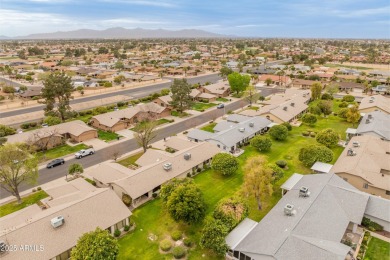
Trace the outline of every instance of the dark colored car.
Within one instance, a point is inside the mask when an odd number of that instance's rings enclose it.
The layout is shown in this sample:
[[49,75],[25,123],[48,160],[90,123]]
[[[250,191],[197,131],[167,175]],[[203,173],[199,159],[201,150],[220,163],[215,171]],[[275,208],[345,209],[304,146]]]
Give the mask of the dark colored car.
[[55,167],[59,165],[61,165],[65,163],[64,159],[56,159],[52,161],[47,164],[47,168],[51,168]]

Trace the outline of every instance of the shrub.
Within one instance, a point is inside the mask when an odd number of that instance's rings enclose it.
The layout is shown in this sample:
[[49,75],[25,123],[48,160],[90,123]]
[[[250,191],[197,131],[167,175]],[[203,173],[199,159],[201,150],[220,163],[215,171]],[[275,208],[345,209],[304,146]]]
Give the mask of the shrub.
[[183,258],[186,254],[186,252],[185,248],[184,248],[180,246],[176,247],[175,247],[172,252],[173,255],[175,259],[179,259]]
[[284,173],[284,171],[278,166],[273,164],[269,164],[268,166],[272,171],[273,181],[271,182],[275,183],[276,182],[283,177]]
[[353,102],[355,99],[355,97],[351,95],[348,95],[344,96],[342,100],[346,102]]
[[42,121],[45,123],[50,126],[56,125],[61,123],[62,122],[61,118],[53,116],[48,116]]
[[105,82],[103,86],[106,88],[112,87],[112,83],[110,82]]
[[315,132],[311,132],[310,135],[312,137],[316,137],[316,133]]
[[183,240],[183,244],[188,247],[191,247],[193,242],[192,241],[190,238],[186,238]]
[[321,145],[308,145],[308,146],[301,148],[300,152],[299,153],[299,159],[304,165],[309,167],[311,166],[317,161],[328,163],[332,161],[334,156],[333,151],[326,147]]
[[203,109],[198,110],[201,112],[202,112],[206,111]]
[[285,122],[281,124],[284,125],[286,128],[287,126],[288,131],[291,131],[292,129],[292,127],[290,123],[289,122]]
[[317,121],[317,117],[315,115],[311,114],[307,114],[303,115],[301,119],[303,123],[310,125],[314,125]]
[[347,114],[349,110],[348,108],[341,108],[338,112],[338,117],[346,119],[344,118],[347,118]]
[[169,251],[172,247],[172,244],[170,240],[166,239],[164,241],[163,239],[160,243],[160,249],[165,252]]
[[37,122],[30,122],[29,125],[30,123],[30,127],[36,127],[37,126]]
[[123,194],[122,196],[122,200],[125,205],[129,207],[130,205],[131,207],[132,202],[132,198],[127,194]]
[[311,134],[307,131],[303,131],[302,134],[304,136],[308,136]]
[[15,93],[15,91],[16,91],[14,87],[10,86],[3,86],[2,89],[3,92],[6,93]]
[[16,130],[14,128],[4,125],[0,125],[0,137],[3,137],[8,135],[12,135],[16,133]]
[[154,198],[155,198],[159,195],[157,193],[153,193],[152,196]]
[[122,232],[118,229],[117,228],[114,232],[114,236],[117,237],[119,237],[121,233]]
[[339,140],[339,136],[337,132],[330,128],[328,128],[319,132],[317,136],[316,137],[316,141],[319,143],[324,145],[329,148],[334,146],[337,145],[337,144]]
[[213,215],[214,219],[219,220],[223,223],[231,230],[241,222],[244,218],[248,216],[249,210],[247,204],[238,197],[232,197],[226,198],[221,200],[217,205],[214,211]]
[[37,191],[41,191],[43,189],[41,187],[37,187]]
[[182,237],[182,232],[177,230],[173,232],[172,231],[171,238],[175,241],[177,241],[181,239]]
[[348,103],[344,101],[342,102],[338,105],[340,108],[346,108],[348,105]]
[[41,98],[39,96],[36,96],[32,97],[32,100],[39,100]]
[[271,139],[265,136],[256,135],[251,141],[250,144],[254,147],[258,149],[260,151],[267,151],[271,149],[272,143]]
[[230,154],[226,153],[218,153],[213,157],[212,162],[212,166],[213,170],[224,175],[230,175],[236,172],[239,166],[237,158]]
[[282,125],[276,125],[270,128],[269,134],[275,139],[279,141],[283,141],[283,140],[287,139],[288,134],[288,130],[286,126]]
[[125,102],[120,101],[120,102],[117,103],[118,108],[119,107],[122,107],[126,105]]
[[26,129],[30,128],[30,124],[28,123],[23,123],[21,126],[22,129]]
[[125,225],[124,228],[125,233],[126,232],[130,230],[130,226],[129,225]]
[[333,100],[333,96],[332,95],[328,93],[324,93],[321,97],[322,100]]
[[275,164],[281,168],[285,168],[287,166],[287,162],[284,160],[277,160]]
[[98,114],[102,114],[107,112],[108,111],[107,107],[102,106],[100,107],[95,107],[97,108],[93,109],[93,113],[97,115]]
[[33,194],[35,191],[36,193],[36,189],[32,189]]

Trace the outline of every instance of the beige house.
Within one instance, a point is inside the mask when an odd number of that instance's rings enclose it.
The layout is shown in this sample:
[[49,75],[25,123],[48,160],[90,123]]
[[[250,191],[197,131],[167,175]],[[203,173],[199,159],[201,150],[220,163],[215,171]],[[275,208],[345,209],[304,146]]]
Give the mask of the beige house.
[[214,95],[217,97],[225,97],[229,96],[230,92],[230,88],[229,83],[224,81],[221,81],[214,84],[202,86],[197,89],[202,93],[206,93]]
[[211,162],[212,157],[222,151],[214,145],[206,142],[198,143],[188,141],[177,138],[177,140],[171,142],[174,150],[182,148],[174,153],[170,153],[163,151],[150,149],[135,162],[140,166],[138,169],[132,170],[125,167],[119,164],[107,162],[101,164],[92,169],[88,173],[96,182],[99,187],[109,187],[116,193],[119,198],[126,194],[132,198],[132,206],[136,207],[153,198],[153,193],[157,193],[163,184],[174,178],[185,178],[191,174],[195,174]]
[[318,81],[309,80],[301,79],[294,79],[292,83],[292,86],[297,88],[306,89],[310,89],[311,87],[314,83],[318,83]]
[[362,136],[356,136],[351,139],[348,145],[340,156],[335,164],[332,168],[332,172],[333,172],[358,189],[365,192],[385,198],[390,199],[390,142],[382,140],[378,137],[367,135]]
[[[93,186],[80,177],[66,184],[47,190],[49,197],[42,200],[40,206],[34,204],[28,207],[0,218],[0,240],[10,247],[17,246],[17,250],[11,251],[1,254],[1,260],[8,260],[44,259],[57,260],[64,260],[69,259],[71,250],[76,244],[79,237],[85,233],[92,231],[97,227],[108,230],[112,235],[116,229],[123,230],[124,226],[129,224],[129,219],[131,212],[115,194],[112,190],[105,188],[100,189]],[[23,246],[24,250],[20,247]]]
[[155,103],[149,103],[145,104],[140,104],[136,106],[128,108],[99,115],[93,116],[90,122],[93,127],[106,131],[114,132],[128,128],[132,125],[147,118],[151,118],[156,119],[168,116],[170,115],[170,109],[159,105]]
[[361,113],[365,113],[375,111],[381,111],[385,113],[390,114],[390,98],[388,98],[382,95],[373,95],[375,96],[367,97],[363,98],[359,106],[359,110]]
[[97,130],[87,125],[83,122],[79,120],[68,122],[56,125],[17,134],[13,135],[7,136],[7,142],[11,143],[22,142],[29,143],[36,146],[37,148],[46,146],[49,149],[56,146],[61,144],[67,139],[77,143],[86,141],[97,137]]

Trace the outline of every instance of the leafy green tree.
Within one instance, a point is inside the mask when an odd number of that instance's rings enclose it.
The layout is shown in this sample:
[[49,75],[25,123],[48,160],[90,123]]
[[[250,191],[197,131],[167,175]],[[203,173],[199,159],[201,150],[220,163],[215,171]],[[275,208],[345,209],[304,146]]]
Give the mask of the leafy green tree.
[[323,88],[321,84],[322,83],[317,82],[315,83],[311,86],[311,96],[312,100],[320,99],[321,95],[322,88]]
[[249,86],[250,80],[250,76],[248,75],[241,75],[241,74],[237,72],[234,72],[228,75],[228,79],[230,86],[232,92],[236,92],[238,94],[242,92]]
[[12,135],[16,133],[16,130],[13,128],[5,125],[1,125],[0,123],[0,137],[3,137],[8,135]]
[[155,139],[157,135],[157,131],[156,129],[158,125],[158,122],[154,120],[145,120],[140,122],[135,126],[134,131],[134,138],[137,142],[143,149],[145,153],[148,148],[149,144]]
[[177,179],[175,178],[171,180],[163,185],[162,186],[159,194],[164,203],[165,203],[168,201],[169,197],[174,190],[179,186],[182,185],[186,185],[190,182],[193,182],[193,180],[189,178],[185,178]]
[[193,103],[192,98],[190,95],[192,90],[190,84],[188,84],[186,79],[174,79],[174,81],[172,85],[171,84],[172,101],[169,103],[180,113],[181,113],[185,110],[191,107]]
[[307,113],[308,114],[304,114],[301,119],[303,123],[313,126],[317,121],[317,117],[315,115]]
[[342,101],[349,102],[353,102],[355,99],[355,97],[351,95],[345,95],[342,100]]
[[244,177],[243,192],[245,196],[250,196],[255,198],[258,206],[258,209],[261,210],[264,202],[269,199],[273,192],[273,187],[272,183],[273,179],[273,171],[265,164],[266,160],[261,156],[256,156],[248,159],[244,167],[245,174]]
[[67,113],[71,111],[71,107],[70,107],[69,103],[72,98],[73,87],[72,85],[71,78],[64,73],[60,72],[56,72],[49,75],[43,82],[42,96],[45,100],[46,105],[45,110],[46,114],[59,115],[62,121],[65,121]]
[[226,198],[221,200],[217,205],[213,213],[213,217],[220,220],[231,230],[239,224],[244,218],[248,216],[249,212],[248,205],[238,197],[232,197]]
[[252,139],[250,143],[251,143],[251,145],[257,149],[262,152],[269,151],[272,145],[272,143],[271,139],[265,136],[258,135],[253,138]]
[[266,85],[269,86],[270,86],[271,82],[272,84],[272,79],[271,78],[267,78],[265,81]]
[[228,76],[229,75],[233,73],[234,71],[231,69],[225,66],[223,66],[220,70],[220,71],[219,75],[223,78],[226,79]]
[[326,89],[326,93],[331,94],[329,95],[333,96],[333,94],[335,94],[339,92],[339,86],[335,84],[331,84],[327,86]]
[[316,136],[316,141],[319,143],[324,145],[329,148],[337,145],[337,144],[339,140],[339,136],[337,132],[330,128],[326,128],[328,129],[321,130]]
[[120,84],[124,79],[125,81],[125,77],[123,75],[119,75],[114,78],[114,82],[117,84]]
[[7,141],[7,138],[5,137],[0,137],[0,146],[4,145]]
[[117,69],[123,69],[124,67],[124,65],[122,61],[117,61],[114,66],[116,70]]
[[234,156],[228,153],[218,153],[213,157],[211,165],[212,169],[217,172],[227,176],[231,175],[237,171],[239,166],[238,161]]
[[332,112],[332,101],[326,100],[321,100],[317,105],[318,107],[324,115],[325,116],[327,116],[331,114]]
[[347,108],[342,108],[338,111],[338,115],[341,119],[342,118],[346,119],[347,118],[346,114],[347,116],[347,112],[350,110]]
[[332,161],[333,159],[333,151],[328,148],[324,146],[320,145],[309,145],[300,149],[299,155],[299,159],[302,163],[308,167],[310,167],[317,161],[328,163]]
[[[192,180],[188,181],[185,181],[181,183],[177,183],[164,191],[166,192],[163,196],[165,197],[166,201],[165,205],[172,218],[176,221],[183,221],[189,224],[196,223],[203,219],[205,215],[206,207],[202,194],[200,190]],[[167,193],[169,189],[169,196]]]
[[289,122],[285,122],[281,124],[283,125],[289,130],[287,131],[292,131],[292,126]]
[[288,130],[286,126],[282,125],[276,125],[272,127],[271,128],[269,131],[270,136],[274,138],[275,140],[282,141],[287,139],[288,134]]
[[107,230],[101,230],[98,226],[95,231],[88,232],[82,235],[77,242],[76,246],[72,249],[71,254],[71,260],[83,260],[87,259],[102,260],[115,260],[119,252],[119,247],[117,239],[111,236]]
[[56,125],[61,123],[61,121],[62,123],[61,118],[54,116],[48,116],[42,121],[45,123],[49,125],[50,126]]
[[349,122],[353,124],[353,126],[358,122],[359,122],[361,116],[357,106],[356,105],[350,108],[349,108],[346,114],[347,123],[348,122]]
[[5,144],[4,146],[0,146],[0,186],[7,191],[17,198],[17,202],[20,204],[22,201],[19,192],[19,186],[23,183],[34,184],[38,177],[38,160],[29,150],[25,144],[16,143],[12,144]]
[[73,163],[75,164],[71,164],[68,169],[68,173],[69,175],[80,174],[84,172],[84,170],[82,165],[77,163]]
[[200,246],[203,248],[211,249],[215,254],[222,256],[224,256],[228,249],[228,247],[225,241],[225,237],[226,237],[229,231],[228,227],[220,220],[211,220],[206,223],[201,233]]
[[112,87],[112,83],[110,82],[105,82],[104,85],[105,89],[106,88]]

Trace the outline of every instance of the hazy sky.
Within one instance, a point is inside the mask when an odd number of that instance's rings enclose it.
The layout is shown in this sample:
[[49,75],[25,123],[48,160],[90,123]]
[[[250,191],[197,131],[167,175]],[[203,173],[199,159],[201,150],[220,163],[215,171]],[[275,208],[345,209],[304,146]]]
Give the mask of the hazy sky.
[[174,30],[187,28],[200,29],[223,34],[256,37],[321,37],[344,38],[390,38],[390,0],[244,0],[181,0],[45,0],[0,0],[0,35],[14,36],[45,32],[64,31],[84,28],[93,29],[103,29],[113,27],[135,28],[137,27],[155,29],[161,28]]

